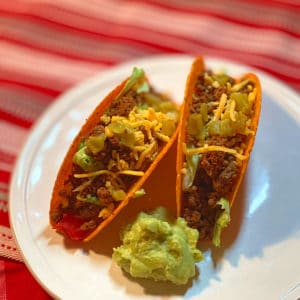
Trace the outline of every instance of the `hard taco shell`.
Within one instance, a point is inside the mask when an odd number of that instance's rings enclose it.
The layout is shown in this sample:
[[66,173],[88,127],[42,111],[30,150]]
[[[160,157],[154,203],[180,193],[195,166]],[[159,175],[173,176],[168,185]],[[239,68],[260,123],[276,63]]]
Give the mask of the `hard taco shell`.
[[[194,61],[191,67],[186,83],[184,101],[179,122],[179,127],[177,151],[177,155],[176,170],[177,174],[176,181],[176,197],[177,215],[181,217],[182,211],[182,172],[184,156],[183,149],[183,143],[185,143],[187,123],[189,116],[189,108],[196,83],[199,75],[205,71],[205,64],[203,59],[200,55]],[[254,131],[254,135],[249,136],[245,150],[243,154],[248,157],[242,162],[240,173],[232,191],[225,197],[230,201],[230,206],[232,206],[235,200],[239,188],[247,168],[248,163],[251,151],[253,147],[257,130],[261,107],[261,97],[262,97],[260,81],[256,75],[251,72],[236,80],[239,82],[246,79],[251,79],[257,89],[256,97],[253,106],[254,113],[252,119],[251,129]]]
[[[127,81],[126,79],[114,89],[101,101],[88,118],[74,139],[63,161],[58,173],[53,189],[50,204],[50,214],[58,208],[62,202],[62,197],[60,197],[59,193],[62,189],[66,189],[69,187],[65,183],[72,173],[72,166],[73,164],[72,159],[77,150],[82,137],[88,135],[97,124],[100,118],[109,107],[112,101],[117,97]],[[157,156],[145,172],[129,190],[126,197],[114,210],[109,217],[105,219],[90,233],[82,240],[85,242],[89,241],[93,238],[115,218],[122,210],[126,206],[137,190],[141,188],[143,184],[157,166],[159,162],[168,151],[177,138],[178,130],[178,125],[176,130],[169,142],[166,143]],[[56,225],[50,217],[50,223],[54,229]]]

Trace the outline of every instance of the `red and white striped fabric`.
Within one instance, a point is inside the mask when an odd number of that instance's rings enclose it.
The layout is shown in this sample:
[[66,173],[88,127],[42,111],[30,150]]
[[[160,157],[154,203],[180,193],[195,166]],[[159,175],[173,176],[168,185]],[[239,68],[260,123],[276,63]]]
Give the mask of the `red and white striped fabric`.
[[106,70],[111,66],[125,61],[155,54],[176,53],[201,54],[226,58],[253,66],[271,74],[282,80],[288,85],[300,92],[300,2],[292,0],[257,0],[253,1],[223,0],[198,1],[190,0],[67,0],[13,0],[0,2],[0,257],[0,299],[18,299],[22,298],[39,299],[50,298],[35,281],[27,270],[13,240],[8,219],[8,193],[10,177],[15,161],[31,127],[47,106],[55,101],[56,97],[68,88],[91,75]]

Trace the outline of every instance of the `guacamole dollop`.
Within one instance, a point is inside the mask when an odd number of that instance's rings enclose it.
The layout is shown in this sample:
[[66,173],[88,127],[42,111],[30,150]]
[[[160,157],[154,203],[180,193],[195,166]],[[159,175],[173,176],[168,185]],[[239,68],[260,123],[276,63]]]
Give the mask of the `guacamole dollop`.
[[178,218],[173,222],[168,222],[166,211],[162,207],[151,214],[147,214],[143,212],[139,214],[135,222],[129,226],[124,232],[122,238],[123,244],[115,249],[114,247],[113,259],[122,269],[129,273],[134,277],[154,279],[156,281],[170,281],[178,285],[187,283],[188,279],[195,275],[195,263],[201,261],[203,258],[201,251],[196,248],[198,237],[198,231],[187,226],[186,221],[182,218]]

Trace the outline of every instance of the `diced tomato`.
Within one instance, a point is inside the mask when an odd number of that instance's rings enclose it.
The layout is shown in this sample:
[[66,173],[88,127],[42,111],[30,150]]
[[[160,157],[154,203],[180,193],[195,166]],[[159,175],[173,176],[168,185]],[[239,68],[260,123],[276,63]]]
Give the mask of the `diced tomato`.
[[82,225],[88,220],[78,218],[74,215],[70,214],[64,214],[62,219],[56,224],[54,228],[58,230],[60,230],[66,233],[71,239],[76,240],[81,240],[85,238],[91,231],[92,230],[84,230],[80,229],[81,225]]

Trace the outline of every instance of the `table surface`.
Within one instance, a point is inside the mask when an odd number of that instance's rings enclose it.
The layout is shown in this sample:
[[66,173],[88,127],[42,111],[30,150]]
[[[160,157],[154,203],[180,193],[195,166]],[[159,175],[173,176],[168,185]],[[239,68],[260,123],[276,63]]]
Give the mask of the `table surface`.
[[228,1],[216,0],[209,1],[175,0],[164,1],[154,0],[97,0],[62,0],[58,1],[44,0],[16,0],[14,1],[0,1],[0,144],[0,299],[19,299],[27,295],[32,299],[49,299],[50,297],[38,284],[27,269],[13,239],[8,217],[8,197],[10,180],[16,159],[33,125],[46,108],[62,93],[86,78],[105,71],[111,67],[130,60],[160,54],[184,54],[210,56],[227,59],[252,66],[274,76],[298,92],[300,91],[300,2],[283,0]]

